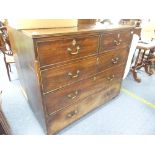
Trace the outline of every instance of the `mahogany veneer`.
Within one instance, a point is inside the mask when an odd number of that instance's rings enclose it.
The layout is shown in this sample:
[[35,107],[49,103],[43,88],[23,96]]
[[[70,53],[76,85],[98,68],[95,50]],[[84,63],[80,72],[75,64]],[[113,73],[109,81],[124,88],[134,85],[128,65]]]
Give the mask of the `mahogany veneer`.
[[12,42],[12,47],[15,53],[17,68],[23,89],[34,112],[42,126],[47,134],[54,134],[58,132],[62,129],[83,116],[92,110],[107,102],[119,94],[123,75],[131,41],[133,33],[133,26],[114,26],[112,25],[107,28],[100,26],[88,26],[69,28],[45,29],[23,30],[16,30],[10,27],[10,34]]

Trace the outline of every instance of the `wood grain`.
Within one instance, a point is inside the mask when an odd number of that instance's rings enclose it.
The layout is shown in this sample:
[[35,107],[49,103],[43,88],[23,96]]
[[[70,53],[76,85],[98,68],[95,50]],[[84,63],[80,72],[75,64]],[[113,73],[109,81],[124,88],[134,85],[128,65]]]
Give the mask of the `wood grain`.
[[28,98],[28,100],[29,104],[33,111],[36,117],[43,128],[43,129],[46,133],[46,128],[44,108],[42,103],[42,99],[40,89],[39,70],[38,72],[37,68],[39,68],[36,60],[35,59],[35,54],[33,44],[33,40],[29,37],[25,35],[19,31],[13,30],[15,29],[10,29],[10,32],[13,37],[14,41],[14,45],[12,46],[16,49],[16,53],[15,58],[18,74],[20,79],[21,85]]
[[[65,61],[70,61],[71,59],[75,59],[80,58],[85,56],[97,54],[98,50],[99,38],[99,36],[83,36],[79,37],[74,36],[70,37],[64,37],[66,38],[51,41],[41,42],[37,42],[37,46],[40,65],[41,67],[44,66]],[[69,51],[68,49],[72,50],[73,51]],[[74,43],[75,40],[75,45],[73,45]]]
[[69,125],[73,122],[79,119],[83,116],[89,112],[102,105],[109,101],[113,98],[117,96],[119,94],[120,90],[120,83],[115,83],[117,84],[109,85],[105,85],[103,86],[103,90],[92,95],[79,101],[80,104],[76,103],[70,106],[59,112],[55,115],[52,116],[49,120],[48,133],[51,134],[55,134],[61,130],[62,129]]
[[47,134],[55,134],[76,120],[80,119],[84,115],[115,97],[119,94],[122,79],[128,54],[132,36],[133,26],[116,26],[112,25],[106,28],[102,25],[98,26],[87,26],[82,26],[71,28],[45,29],[21,30],[16,30],[11,28],[11,38],[13,46],[12,46],[15,51],[16,62],[20,80],[31,107],[38,120]]
[[108,33],[103,34],[101,38],[101,48],[100,52],[104,52],[104,51],[113,49],[122,47],[123,46],[128,46],[130,44],[132,37],[133,34],[132,33],[133,30],[131,30],[127,29],[129,30],[115,31]]
[[55,90],[63,87],[66,85],[76,82],[80,80],[85,79],[95,74],[113,66],[123,63],[126,63],[126,58],[128,54],[128,48],[121,48],[119,49],[115,49],[109,52],[104,53],[99,55],[90,57],[86,59],[83,59],[79,61],[75,61],[74,63],[68,63],[62,66],[53,68],[47,69],[41,71],[41,76],[43,83],[43,92],[46,93],[50,91],[54,91]]
[[[113,67],[95,75],[90,78],[83,80],[67,86],[61,89],[51,93],[44,95],[44,102],[47,107],[48,114],[50,115],[55,112],[64,108],[65,107],[86,97],[93,94],[98,91],[102,90],[104,85],[108,84],[107,83],[112,85],[114,81],[120,82],[123,74],[124,69],[124,65],[120,66]],[[111,81],[107,79],[111,77]],[[70,95],[71,97],[68,96]]]

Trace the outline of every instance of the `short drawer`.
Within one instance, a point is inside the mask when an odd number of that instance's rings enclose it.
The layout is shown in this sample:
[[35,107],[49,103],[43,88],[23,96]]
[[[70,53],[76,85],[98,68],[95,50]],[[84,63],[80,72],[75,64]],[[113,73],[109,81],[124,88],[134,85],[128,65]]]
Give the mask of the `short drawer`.
[[54,116],[53,114],[49,119],[48,124],[48,133],[53,134],[57,133],[58,132],[62,129],[64,128],[73,122],[77,120],[89,112],[103,104],[110,100],[119,94],[120,90],[120,83],[115,83],[112,85],[103,85],[103,90],[92,95],[84,99],[79,101],[79,102],[72,105],[66,108],[61,111],[57,112]]
[[107,50],[110,50],[115,48],[119,48],[123,46],[127,46],[130,45],[131,39],[132,39],[132,35],[133,35],[131,30],[125,30],[123,31],[116,31],[103,34],[101,38],[101,44],[100,53],[101,53]]
[[54,68],[42,70],[41,73],[43,88],[43,92],[45,93],[49,91],[52,91],[56,89],[64,87],[64,86],[75,82],[89,77],[108,68],[115,66],[119,64],[126,63],[126,61],[128,54],[128,49],[126,48],[120,48],[122,49],[117,49],[101,54],[98,56],[89,57],[89,58],[62,66]]
[[72,37],[65,37],[60,39],[48,41],[37,42],[37,50],[41,67],[62,62],[69,61],[73,59],[76,59],[90,55],[94,55],[97,54],[98,50],[99,42],[99,36],[97,35],[86,35],[85,37],[84,33],[81,37],[76,37],[78,36]]
[[89,78],[75,83],[67,86],[61,89],[54,92],[49,93],[45,95],[43,95],[44,103],[45,103],[48,114],[51,115],[56,112],[68,106],[74,102],[75,102],[95,93],[96,92],[102,90],[105,84],[107,83],[112,85],[114,81],[115,82],[120,82],[124,71],[124,65],[120,65],[106,70]]
[[125,64],[127,60],[129,51],[129,48],[125,47],[124,48],[114,49],[104,53],[100,54],[99,55],[97,63],[97,69],[98,67],[97,71],[99,72],[103,71],[108,68],[121,64]]

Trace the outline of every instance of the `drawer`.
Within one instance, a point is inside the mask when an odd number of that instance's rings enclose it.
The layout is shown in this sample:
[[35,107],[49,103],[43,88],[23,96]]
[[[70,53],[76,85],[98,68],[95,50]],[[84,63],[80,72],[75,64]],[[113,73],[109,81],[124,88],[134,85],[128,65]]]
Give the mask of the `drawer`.
[[116,49],[109,52],[104,53],[99,55],[99,57],[96,56],[90,57],[86,59],[72,63],[64,65],[64,66],[48,69],[42,70],[41,73],[43,88],[43,92],[45,93],[65,86],[66,85],[70,84],[75,82],[89,77],[98,72],[100,72],[106,69],[119,64],[126,63],[126,61],[128,54],[128,50],[127,48],[124,48],[120,49]]
[[126,30],[122,31],[116,31],[107,33],[102,35],[101,40],[101,46],[100,53],[105,52],[103,51],[110,50],[115,48],[119,48],[123,46],[127,46],[130,45],[130,44],[132,37],[133,34],[132,34],[131,30]]
[[46,93],[46,92],[54,90],[60,88],[64,86],[80,80],[88,77],[96,73],[97,71],[96,64],[97,66],[97,57],[95,56],[84,59],[80,61],[77,61],[73,63],[67,64],[63,66],[53,68],[44,70],[41,71],[41,74],[43,86],[43,92]]
[[98,62],[97,61],[98,72],[104,71],[106,69],[110,67],[111,67],[121,64],[125,64],[127,60],[129,51],[129,48],[124,47],[126,48],[115,49],[104,53],[99,55]]
[[84,99],[79,101],[79,103],[74,104],[66,108],[61,111],[57,112],[56,114],[49,118],[48,125],[48,133],[52,134],[56,133],[70,124],[76,120],[77,120],[89,112],[103,104],[110,100],[119,94],[120,90],[120,83],[115,83],[112,85],[103,85],[103,90]]
[[75,83],[67,86],[61,89],[54,92],[49,93],[45,95],[43,95],[44,103],[45,103],[48,114],[51,115],[57,111],[58,111],[66,107],[75,102],[95,93],[96,92],[102,90],[104,85],[107,83],[112,85],[114,81],[115,82],[120,82],[124,71],[124,65],[120,65],[106,70],[89,78]]
[[86,114],[94,109],[99,106],[107,102],[108,101],[109,101],[118,95],[120,91],[121,83],[122,82],[113,82],[113,85],[110,84],[110,83],[103,86],[103,90],[92,95],[86,98],[81,101],[80,100],[79,109],[79,114],[82,116]]
[[77,116],[79,111],[78,108],[78,104],[76,104],[71,106],[70,106],[66,108],[62,111],[58,112],[57,114],[52,116],[48,123],[48,133],[50,134],[54,134],[62,129],[76,120],[77,120],[78,117]]
[[78,36],[72,37],[65,37],[62,39],[60,39],[48,41],[37,42],[37,50],[41,67],[44,66],[58,63],[73,60],[71,59],[76,59],[90,55],[92,55],[97,54],[98,50],[99,42],[99,36],[97,35],[86,35],[85,37],[84,33],[81,37],[76,37]]

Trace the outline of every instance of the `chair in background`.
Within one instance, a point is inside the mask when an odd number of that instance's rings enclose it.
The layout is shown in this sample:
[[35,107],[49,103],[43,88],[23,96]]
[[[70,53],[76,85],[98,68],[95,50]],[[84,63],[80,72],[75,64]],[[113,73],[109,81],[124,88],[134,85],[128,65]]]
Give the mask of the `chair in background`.
[[135,60],[137,54],[136,49],[138,43],[141,35],[141,20],[139,19],[121,19],[119,22],[119,24],[124,25],[132,25],[132,26],[134,25],[135,27],[133,31],[133,36],[129,52],[128,57],[126,64],[125,70],[124,73],[123,79],[125,79],[130,71],[132,71],[132,67],[133,63]]
[[138,54],[135,62],[132,68],[132,71],[134,79],[138,82],[141,82],[141,80],[138,76],[137,74],[137,70],[142,69],[140,68],[144,67],[145,71],[148,75],[152,75],[154,72],[155,55],[155,41],[151,41],[150,43],[141,42],[140,41],[137,45]]
[[[134,80],[138,82],[141,82],[141,79],[138,77],[137,72],[137,71],[143,67],[148,75],[152,75],[155,69],[155,42],[153,39],[151,40],[152,37],[155,37],[155,26],[154,28],[155,22],[147,21],[149,22],[144,22],[142,27],[141,27],[141,31],[139,31],[140,29],[137,27],[135,30],[134,34],[138,34],[140,40],[138,40],[138,36],[136,40],[133,38],[129,54],[125,71],[123,79],[124,78],[125,78],[131,67],[131,69]],[[140,19],[139,21],[138,19],[138,26],[141,22]],[[125,23],[126,25],[126,22],[131,22],[127,20]],[[136,24],[137,26],[137,21]],[[137,31],[138,33],[135,32]]]
[[123,78],[124,80],[128,74],[131,69],[132,72],[132,64],[134,60],[133,60],[135,56],[136,49],[139,39],[139,35],[135,34],[134,33],[133,38],[131,43],[131,47],[130,48],[128,57],[125,70]]
[[105,19],[101,21],[100,22],[100,23],[108,25],[112,25],[112,23],[110,19]]
[[11,63],[15,63],[12,50],[11,49],[6,38],[4,36],[1,30],[0,32],[0,51],[3,53],[4,57],[4,62],[6,67],[7,73],[7,74],[10,82],[11,80],[10,74],[11,70]]
[[7,29],[7,27],[6,26],[2,26],[1,28],[0,26],[0,32],[1,32],[3,37],[5,41],[8,45],[11,50],[11,46],[8,34]]

